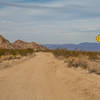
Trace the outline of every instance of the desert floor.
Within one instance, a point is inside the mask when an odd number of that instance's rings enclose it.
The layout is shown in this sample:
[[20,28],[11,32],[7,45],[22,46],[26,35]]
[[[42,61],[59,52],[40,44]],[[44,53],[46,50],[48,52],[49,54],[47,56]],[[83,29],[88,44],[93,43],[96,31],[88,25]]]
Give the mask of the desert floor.
[[77,69],[73,68],[68,68],[66,62],[65,64],[63,60],[56,59],[51,53],[45,53],[39,52],[41,53],[37,53],[36,56],[29,59],[23,62],[16,65],[13,65],[13,67],[5,68],[7,69],[0,70],[0,100],[100,100],[100,75],[92,74],[90,74],[85,70],[78,68]]

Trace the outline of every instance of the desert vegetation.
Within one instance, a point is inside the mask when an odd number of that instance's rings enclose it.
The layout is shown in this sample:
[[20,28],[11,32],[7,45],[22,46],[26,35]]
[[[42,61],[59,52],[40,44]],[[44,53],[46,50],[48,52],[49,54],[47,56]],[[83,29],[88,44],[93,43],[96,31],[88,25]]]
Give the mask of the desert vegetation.
[[87,69],[91,74],[93,72],[97,74],[100,74],[100,61],[99,63],[100,59],[100,52],[94,52],[84,51],[80,51],[76,50],[72,51],[65,49],[54,49],[56,50],[51,50],[51,51],[55,57],[62,57],[67,60],[65,61],[68,65],[68,67],[72,67],[76,68],[80,67],[84,69]]
[[0,49],[0,56],[5,55],[18,55],[18,54],[22,56],[26,56],[26,55],[34,53],[33,52],[33,50],[31,49]]
[[22,56],[26,56],[32,54],[34,52],[33,49],[0,49],[0,60],[7,60],[21,58]]
[[54,49],[56,50],[52,50],[52,53],[57,57],[62,56],[66,58],[71,57],[77,57],[81,55],[82,56],[89,56],[87,57],[91,60],[95,60],[99,59],[100,53],[100,52],[96,52],[84,51],[80,51],[76,50],[72,51],[65,49]]

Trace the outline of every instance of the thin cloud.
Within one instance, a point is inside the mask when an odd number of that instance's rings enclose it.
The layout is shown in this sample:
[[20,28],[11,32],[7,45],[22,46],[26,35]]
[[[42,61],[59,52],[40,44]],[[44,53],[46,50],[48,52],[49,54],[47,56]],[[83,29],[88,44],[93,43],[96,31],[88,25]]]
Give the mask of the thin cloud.
[[24,8],[37,9],[51,9],[64,8],[60,5],[53,5],[39,4],[35,4],[37,3],[33,4],[28,4],[28,2],[26,6],[26,4],[22,4],[12,3],[4,2],[0,1],[0,5],[3,6],[8,6],[15,7]]
[[[100,14],[99,12],[100,6],[95,6],[100,4],[100,0],[95,0],[95,3],[93,2],[94,0],[52,0],[52,2],[47,2],[43,3],[37,2],[13,2],[13,0],[7,0],[5,0],[9,2],[4,2],[4,0],[0,1],[0,5],[2,5],[4,7],[0,9],[0,32],[4,34],[6,36],[11,40],[19,39],[19,38],[24,40],[24,39],[28,41],[31,40],[41,43],[77,43],[89,41],[91,42],[95,41],[96,33],[98,33],[100,30]],[[16,0],[14,0],[14,1],[18,1]],[[24,8],[26,9],[21,9]]]

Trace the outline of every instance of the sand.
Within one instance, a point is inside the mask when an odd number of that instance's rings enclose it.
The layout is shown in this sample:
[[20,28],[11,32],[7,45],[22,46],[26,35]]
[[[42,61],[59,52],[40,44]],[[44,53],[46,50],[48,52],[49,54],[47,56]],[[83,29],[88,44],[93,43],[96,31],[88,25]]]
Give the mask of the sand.
[[0,100],[100,100],[100,75],[90,74],[85,70],[78,68],[79,69],[69,68],[67,67],[67,63],[63,63],[65,62],[62,60],[57,59],[50,53],[45,53],[39,52],[41,53],[37,53],[36,56],[32,57],[29,59],[23,62],[16,65],[12,65],[14,66],[10,68],[10,67],[3,70],[0,70]]

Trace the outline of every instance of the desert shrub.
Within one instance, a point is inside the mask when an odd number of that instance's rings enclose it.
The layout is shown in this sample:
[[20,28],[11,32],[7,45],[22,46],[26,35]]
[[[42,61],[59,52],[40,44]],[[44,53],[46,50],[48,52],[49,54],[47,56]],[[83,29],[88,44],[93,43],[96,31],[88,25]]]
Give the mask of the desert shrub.
[[0,58],[2,60],[7,60],[16,59],[12,56],[14,55],[2,55]]
[[68,67],[72,67],[73,66],[78,67],[72,63],[74,63],[74,59],[73,58],[69,60],[68,63]]
[[5,50],[0,49],[0,56],[4,55],[5,54]]
[[0,56],[5,55],[16,55],[27,56],[28,54],[32,54],[34,51],[31,49],[0,49]]
[[80,67],[86,69],[88,66],[87,60],[82,59],[78,58],[70,58],[68,62],[68,67],[76,67],[74,68]]
[[91,62],[90,60],[88,68],[88,72],[91,73],[100,74],[100,62]]
[[73,56],[71,57],[76,57],[80,55],[80,52],[75,50],[76,51],[72,51],[65,49],[54,49],[56,50],[52,50],[52,52],[55,56],[59,57],[57,56],[63,56],[67,58],[68,57]]
[[[56,50],[52,50],[52,52],[56,57],[63,56],[67,58],[68,57],[72,56],[73,54],[74,53],[66,49],[54,49]],[[75,54],[76,54],[76,53],[75,52]]]
[[79,57],[80,55],[84,56],[88,56],[89,60],[95,60],[99,59],[100,53],[100,52],[95,52],[83,51],[79,51],[75,50],[73,51],[65,49],[56,49],[51,51],[54,55],[55,56],[57,57],[62,56],[66,58],[71,57]]
[[100,58],[98,57],[99,55],[99,54],[95,52],[89,52],[88,55],[90,60],[94,60],[95,62],[95,60]]
[[100,75],[100,61],[99,63],[100,59],[100,52],[96,52],[84,51],[78,51],[76,50],[72,51],[65,49],[54,49],[56,50],[51,50],[51,51],[55,57],[60,57],[61,56],[65,58],[64,60],[66,61],[64,62],[68,64],[68,67],[78,68],[79,67],[85,69],[87,69],[89,73],[93,73],[98,74]]

